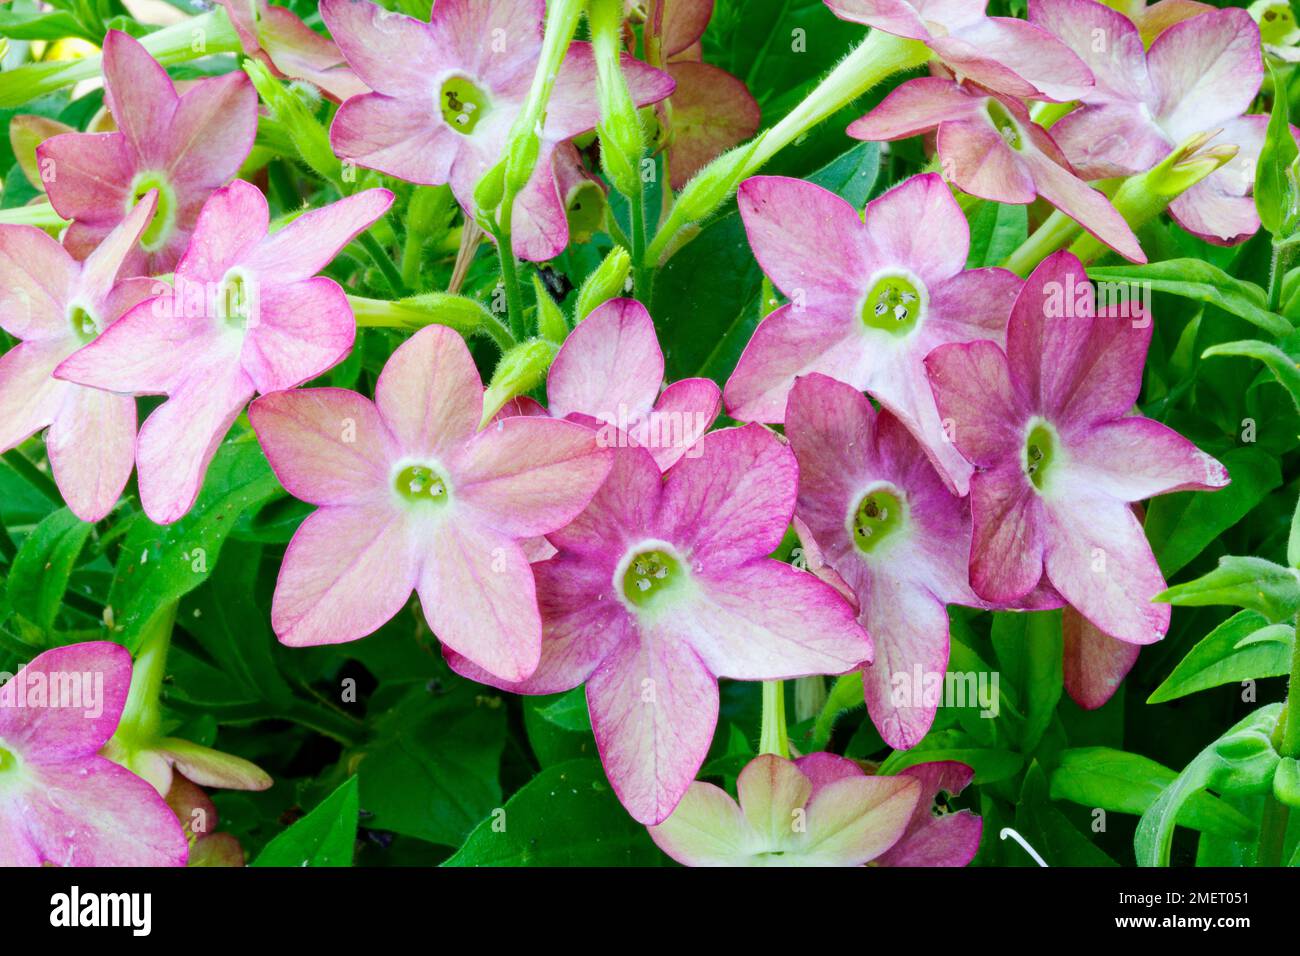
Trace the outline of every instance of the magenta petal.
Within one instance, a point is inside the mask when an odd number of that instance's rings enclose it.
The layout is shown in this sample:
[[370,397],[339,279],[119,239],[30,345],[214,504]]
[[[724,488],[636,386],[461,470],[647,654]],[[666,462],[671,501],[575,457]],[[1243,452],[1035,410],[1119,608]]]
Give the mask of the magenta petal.
[[362,506],[324,507],[309,515],[290,540],[278,577],[271,610],[271,624],[281,643],[294,647],[341,643],[361,638],[375,631],[402,609],[416,584],[419,567],[412,542],[401,513],[387,503]]
[[1044,531],[1044,506],[1016,459],[987,471],[976,472],[971,481],[973,531],[970,566],[970,584],[979,596],[991,602],[1006,604],[1018,601],[1031,592],[1042,577],[1046,543]]
[[659,469],[649,451],[638,446],[613,447],[613,462],[608,476],[585,509],[567,525],[547,537],[562,550],[575,552],[607,563],[611,589],[613,566],[617,559],[610,554],[644,537],[659,511],[664,485]]
[[645,415],[653,407],[663,380],[664,362],[652,321],[644,306],[631,299],[613,299],[598,307],[572,331],[555,357],[548,374],[547,392],[551,413],[562,418],[576,411],[612,424]]
[[1017,430],[1018,421],[1027,421],[1029,415],[1025,401],[1012,381],[1007,358],[993,342],[977,341],[972,343],[942,345],[926,356],[925,364],[939,413],[957,449],[974,465],[992,466],[1019,447],[1022,436]]
[[623,805],[638,822],[648,825],[660,823],[670,815],[690,786],[709,749],[716,724],[719,702],[716,680],[687,643],[670,631],[640,634],[621,643],[595,671],[586,685],[593,730],[606,774]]
[[921,785],[921,797],[904,834],[890,850],[875,861],[878,866],[962,867],[967,865],[977,853],[982,833],[982,819],[967,810],[946,813],[936,816],[932,810],[934,796],[941,792],[959,795],[974,777],[971,768],[963,764],[947,761],[913,765],[898,775],[916,779]]
[[95,522],[102,520],[116,504],[133,470],[136,438],[136,405],[133,397],[79,386],[66,386],[66,395],[46,437],[46,445],[56,483],[70,510],[84,521]]
[[165,70],[136,39],[119,30],[108,30],[103,45],[103,71],[105,78],[105,99],[117,126],[146,167],[162,165],[168,159],[168,142],[159,133],[169,127],[179,102],[174,86]]
[[1093,188],[1043,153],[1030,149],[1021,154],[1031,171],[1036,189],[1040,196],[1069,216],[1096,238],[1132,262],[1145,263],[1147,259],[1130,227],[1104,194]]
[[46,184],[48,198],[55,211],[64,218],[116,224],[127,201],[128,187],[136,173],[135,162],[125,136],[121,133],[86,134],[67,133],[47,139],[37,149],[38,159],[42,166],[58,170],[56,177]]
[[318,505],[342,505],[378,501],[387,494],[388,466],[398,457],[394,441],[372,402],[353,392],[344,389],[324,388],[278,392],[258,398],[249,408],[249,419],[276,477],[294,497]]
[[43,861],[39,849],[32,843],[23,817],[25,808],[12,801],[0,800],[0,867],[8,868],[40,866]]
[[266,199],[258,188],[242,180],[237,180],[215,191],[202,207],[189,246],[175,267],[177,275],[193,280],[216,282],[222,280],[229,269],[240,262],[265,238],[269,224],[269,211]]
[[176,186],[181,189],[206,191],[220,186],[236,174],[252,147],[256,133],[258,96],[248,77],[240,71],[199,81],[181,97],[167,132],[169,144],[168,169]]
[[1083,709],[1093,710],[1103,706],[1112,696],[1136,662],[1141,649],[1140,645],[1117,640],[1104,633],[1073,608],[1065,607],[1063,614],[1063,632],[1064,640],[1063,671],[1065,687],[1072,699]]
[[[330,129],[331,145],[336,153],[365,167],[379,170],[406,181],[428,185],[440,185],[449,182],[453,162],[458,154],[457,133],[444,123],[437,109],[434,91],[419,99],[399,99],[376,93],[354,96],[345,101],[336,113]],[[357,0],[341,0],[349,5]]]
[[513,220],[512,249],[517,256],[528,261],[544,262],[560,254],[568,244],[569,237],[566,207],[560,195],[554,170],[554,146],[548,142],[543,142],[537,163],[524,189],[516,199]]
[[[966,219],[948,186],[938,174],[930,173],[912,177],[868,203],[865,213],[865,238],[873,262],[904,267],[915,273],[929,288],[960,273],[965,267],[969,246],[969,229]],[[943,243],[933,241],[936,236],[943,236]]]
[[79,294],[89,300],[85,305],[96,313],[105,324],[118,316],[103,314],[103,309],[123,266],[154,214],[157,206],[157,193],[151,190],[127,215],[86,259],[81,270]]
[[283,284],[268,282],[260,285],[256,322],[250,321],[239,360],[260,394],[294,387],[321,374],[344,359],[351,350],[356,333],[355,318],[343,291],[333,279],[322,276]]
[[939,77],[923,77],[904,82],[894,89],[871,112],[850,124],[847,130],[848,136],[867,141],[895,140],[927,132],[944,123],[977,119],[982,111],[981,98],[970,94],[952,80]]
[[713,380],[700,378],[678,380],[666,388],[654,408],[646,428],[639,432],[642,441],[647,444],[659,467],[665,471],[686,455],[696,453],[697,443],[717,418],[722,404],[721,391]]
[[[0,690],[0,742],[21,756],[24,763],[51,764],[92,756],[107,742],[116,729],[128,692],[132,671],[131,655],[121,645],[103,641],[70,645],[43,652],[22,668]],[[24,696],[19,707],[19,695],[30,695],[35,682],[46,688],[76,687],[81,689],[80,699],[46,698],[47,706],[31,706],[32,700]]]
[[840,780],[862,777],[865,773],[861,766],[851,759],[827,752],[815,752],[795,759],[795,766],[811,781],[813,794],[823,787]]
[[477,431],[483,408],[483,389],[481,379],[467,347],[459,334],[446,327],[429,326],[416,333],[393,352],[376,382],[375,399],[382,418],[396,437],[402,452],[411,455],[449,455]]
[[785,431],[797,458],[799,469],[798,515],[813,526],[814,533],[826,534],[833,529],[844,530],[850,496],[869,481],[870,461],[867,451],[874,441],[876,414],[869,400],[858,390],[823,375],[815,374],[800,377],[792,388],[786,414]]
[[1021,205],[1031,202],[1037,194],[1035,182],[1022,153],[1012,150],[1001,134],[982,118],[968,121],[944,122],[938,129],[936,148],[947,175],[965,192],[992,201]]
[[1216,490],[1229,484],[1229,476],[1223,465],[1167,426],[1147,418],[1131,417],[1101,424],[1070,438],[1069,467],[1071,478],[1090,490],[1127,502],[1137,502],[1156,495],[1185,490]]

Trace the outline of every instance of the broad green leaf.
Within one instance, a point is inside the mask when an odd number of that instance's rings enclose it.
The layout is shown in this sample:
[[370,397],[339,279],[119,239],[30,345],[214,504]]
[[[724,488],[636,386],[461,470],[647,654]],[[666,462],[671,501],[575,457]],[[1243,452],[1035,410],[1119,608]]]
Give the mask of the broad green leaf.
[[1262,615],[1254,611],[1241,611],[1218,626],[1189,652],[1166,679],[1148,698],[1148,704],[1162,703],[1199,691],[1225,684],[1286,674],[1289,670],[1294,628],[1286,624],[1270,624]]
[[1144,527],[1165,578],[1171,577],[1184,567],[1225,531],[1236,524],[1283,482],[1277,457],[1257,449],[1248,447],[1233,449],[1219,456],[1231,478],[1230,484],[1211,494],[1200,492],[1182,492],[1158,497],[1148,504]]
[[547,720],[568,731],[577,733],[592,732],[584,685],[565,693],[552,703],[537,712]]
[[1227,356],[1253,358],[1263,363],[1273,374],[1290,395],[1297,408],[1300,409],[1300,366],[1293,358],[1276,346],[1257,340],[1242,340],[1215,345],[1205,350],[1202,357]]
[[1020,834],[1037,852],[1049,866],[1113,866],[1117,865],[1071,822],[1059,809],[1052,805],[1049,795],[1047,778],[1041,766],[1035,761],[1026,773],[1016,810],[1016,828]]
[[90,34],[72,14],[62,11],[43,13],[21,12],[5,9],[0,11],[0,35],[14,40],[44,40],[51,41],[66,38],[79,38],[94,41],[101,39]]
[[46,635],[51,633],[73,569],[84,545],[94,526],[79,519],[67,508],[61,508],[43,519],[23,542],[16,556],[7,583],[7,597],[14,611],[33,623]]
[[459,851],[447,861],[446,866],[585,866],[652,865],[662,862],[662,854],[654,845],[645,828],[632,819],[618,801],[597,759],[579,759],[544,769],[475,828]]
[[1147,285],[1153,290],[1216,306],[1253,324],[1275,336],[1286,336],[1294,331],[1290,322],[1267,308],[1266,292],[1255,284],[1234,277],[1202,259],[1182,258],[1140,265],[1131,265],[1089,269],[1088,274],[1095,281],[1135,282]]
[[1025,702],[1019,745],[1022,753],[1032,753],[1050,724],[1061,696],[1063,683],[1063,641],[1060,611],[995,614],[991,637],[1003,674],[1019,689],[1019,698]]
[[981,201],[968,216],[970,224],[970,249],[967,261],[967,268],[975,268],[996,266],[1007,258],[1025,239],[1028,233],[1028,206]]
[[[1050,778],[1052,799],[1064,799],[1087,807],[1137,815],[1143,814],[1178,776],[1174,771],[1144,756],[1104,747],[1085,747],[1061,752],[1059,765]],[[1247,839],[1251,833],[1251,822],[1227,803],[1205,793],[1196,793],[1180,810],[1177,821],[1180,825],[1238,840]]]
[[1008,779],[1017,775],[1025,764],[1021,754],[1001,749],[969,746],[969,736],[957,731],[940,731],[929,734],[912,750],[892,752],[878,770],[883,774],[895,774],[908,767],[924,763],[944,761],[958,761],[974,769],[974,784],[984,785]]
[[1249,556],[1226,556],[1221,558],[1217,568],[1195,580],[1174,586],[1155,596],[1153,600],[1185,606],[1229,605],[1257,611],[1273,623],[1293,618],[1300,607],[1300,573],[1261,558]]
[[223,444],[209,467],[202,492],[190,512],[174,524],[161,527],[143,518],[134,521],[124,543],[108,599],[118,628],[114,638],[133,649],[143,627],[158,609],[193,590],[210,577],[224,542],[242,511],[264,502],[279,493],[280,486],[258,446],[248,441]]
[[1294,169],[1298,151],[1289,120],[1288,86],[1286,77],[1280,77],[1274,69],[1271,60],[1266,60],[1272,81],[1274,99],[1265,137],[1257,162],[1254,192],[1255,205],[1263,227],[1276,239],[1284,238],[1294,226],[1295,218],[1300,211]]
[[258,867],[348,867],[352,866],[359,816],[358,783],[356,777],[350,777],[317,807],[269,842],[251,865]]

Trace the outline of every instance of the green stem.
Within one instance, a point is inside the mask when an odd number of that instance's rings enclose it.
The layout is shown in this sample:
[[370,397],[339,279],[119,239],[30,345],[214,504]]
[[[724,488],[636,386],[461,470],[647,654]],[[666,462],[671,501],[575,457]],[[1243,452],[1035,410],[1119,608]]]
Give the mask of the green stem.
[[509,229],[510,217],[502,208],[503,229],[495,236],[503,286],[505,291],[510,331],[516,341],[521,341],[527,337],[523,311],[523,298],[518,276],[517,264],[513,252]]
[[393,294],[398,297],[405,296],[406,288],[401,275],[388,254],[383,248],[375,237],[368,232],[363,232],[358,236],[358,240],[384,276]]
[[644,190],[637,190],[636,194],[628,197],[631,214],[630,220],[632,247],[630,251],[633,265],[633,282],[634,294],[645,306],[650,304],[649,270],[645,261],[646,237],[646,221],[644,205]]
[[408,229],[404,242],[401,269],[401,278],[404,285],[408,288],[417,288],[419,280],[419,269],[422,261],[423,245],[423,236],[418,234],[414,230]]
[[1268,310],[1275,312],[1280,312],[1284,281],[1296,248],[1294,240],[1281,242],[1274,240],[1271,254],[1268,294]]
[[358,328],[390,328],[406,330],[418,329],[431,324],[443,325],[454,329],[466,337],[483,330],[496,342],[503,352],[518,343],[509,331],[493,313],[474,300],[450,294],[433,293],[398,302],[347,295]]
[[131,683],[126,704],[115,735],[127,745],[151,739],[158,735],[161,724],[161,706],[160,697],[173,630],[178,608],[177,602],[172,602],[159,609],[143,630],[140,644],[135,656]]
[[1002,266],[1023,278],[1028,276],[1039,263],[1052,253],[1067,246],[1082,232],[1082,228],[1072,218],[1055,209],[1048,217],[1004,262]]
[[786,723],[783,681],[763,681],[762,688],[762,718],[759,750],[760,754],[775,754],[784,758],[790,758],[788,735]]
[[3,453],[0,457],[6,464],[16,472],[45,497],[57,503],[62,504],[62,497],[53,479],[33,463],[16,448]]
[[11,225],[29,225],[44,228],[51,227],[61,227],[66,225],[66,221],[56,213],[48,201],[43,201],[33,204],[0,210],[0,223]]
[[[1297,619],[1297,632],[1293,638],[1287,701],[1284,705],[1274,737],[1274,745],[1281,758],[1300,758],[1300,614]],[[1266,796],[1261,822],[1259,846],[1256,862],[1258,866],[1269,867],[1282,866],[1288,827],[1290,820],[1290,809],[1270,793]]]

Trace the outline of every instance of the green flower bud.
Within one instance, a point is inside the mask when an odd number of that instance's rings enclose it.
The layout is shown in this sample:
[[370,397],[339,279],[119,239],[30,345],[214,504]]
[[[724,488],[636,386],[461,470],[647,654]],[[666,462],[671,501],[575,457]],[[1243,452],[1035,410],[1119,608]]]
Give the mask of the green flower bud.
[[505,162],[502,161],[493,166],[483,175],[475,186],[473,191],[474,201],[479,216],[490,216],[500,205],[504,196],[505,184]]
[[491,318],[485,307],[474,299],[442,292],[433,292],[396,301],[373,299],[348,295],[348,300],[353,309],[358,327],[377,327],[407,329],[417,329],[432,324],[447,326],[467,336],[482,328]]
[[484,406],[480,427],[484,427],[509,400],[532,389],[543,382],[547,372],[558,350],[558,346],[553,342],[540,339],[532,339],[512,347],[503,354],[484,393]]
[[540,335],[545,339],[561,345],[569,333],[568,323],[561,308],[547,291],[538,274],[534,272],[532,278],[537,307],[537,324]]
[[615,247],[595,270],[589,275],[580,288],[575,310],[575,322],[581,322],[597,307],[608,300],[622,295],[631,269],[631,259],[626,250],[621,247]]
[[507,143],[504,182],[509,196],[515,196],[523,191],[531,177],[539,159],[540,149],[540,136],[537,130],[529,129],[514,137]]
[[315,172],[323,178],[342,187],[342,164],[333,152],[327,131],[299,96],[275,78],[261,62],[247,58],[243,64],[244,71],[249,76],[262,100],[288,135],[300,157]]

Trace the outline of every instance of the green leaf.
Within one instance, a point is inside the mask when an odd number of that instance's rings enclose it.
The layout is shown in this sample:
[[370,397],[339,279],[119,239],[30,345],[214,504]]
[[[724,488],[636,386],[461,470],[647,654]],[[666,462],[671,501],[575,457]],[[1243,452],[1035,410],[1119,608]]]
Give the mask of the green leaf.
[[591,726],[584,686],[579,686],[563,694],[556,700],[538,711],[542,717],[565,730],[577,733],[591,733]]
[[1262,615],[1254,611],[1241,611],[1218,626],[1189,652],[1160,686],[1155,689],[1147,700],[1149,704],[1163,703],[1205,689],[1246,680],[1277,676],[1288,673],[1294,629],[1286,624],[1270,624]]
[[1147,285],[1153,290],[1216,306],[1253,324],[1275,336],[1285,336],[1295,331],[1290,322],[1267,308],[1266,292],[1255,284],[1232,277],[1221,269],[1201,259],[1181,258],[1147,264],[1088,269],[1088,274],[1095,281],[1139,282]]
[[1200,492],[1183,492],[1157,497],[1148,506],[1144,527],[1163,574],[1167,579],[1183,568],[1224,532],[1236,524],[1282,483],[1282,476],[1277,457],[1255,448],[1237,448],[1222,454],[1220,460],[1229,472],[1232,483],[1212,494]]
[[[1050,778],[1052,799],[1064,799],[1087,807],[1137,815],[1145,813],[1161,794],[1178,776],[1174,771],[1144,756],[1104,747],[1087,747],[1061,751],[1059,765]],[[1196,793],[1180,810],[1177,821],[1180,825],[1237,840],[1249,839],[1253,831],[1252,822],[1225,802],[1205,793]]]
[[504,808],[494,812],[475,828],[459,851],[444,864],[448,866],[586,866],[653,865],[662,861],[662,855],[652,842],[645,827],[636,823],[619,803],[596,759],[580,759],[545,768],[509,799]]
[[[1225,781],[1225,772],[1232,770],[1217,751],[1217,740],[1199,753],[1162,793],[1140,818],[1135,838],[1135,852],[1139,866],[1168,866],[1174,829],[1183,807],[1198,792]],[[1273,704],[1260,709],[1246,717],[1228,731],[1225,738],[1245,732],[1270,730],[1275,726],[1282,704]]]
[[1257,340],[1240,340],[1212,346],[1203,352],[1202,357],[1227,356],[1253,358],[1263,363],[1273,374],[1290,395],[1297,408],[1300,409],[1300,366],[1293,358],[1276,346]]
[[158,609],[197,588],[211,575],[225,540],[242,511],[267,501],[280,492],[280,487],[259,447],[250,441],[224,444],[210,464],[202,492],[190,512],[174,524],[159,527],[142,516],[134,520],[125,538],[108,599],[119,629],[114,637],[133,650],[142,629]]
[[1184,606],[1230,605],[1257,611],[1271,622],[1276,623],[1292,618],[1300,607],[1300,573],[1261,558],[1250,556],[1226,556],[1221,559],[1217,568],[1198,579],[1174,586],[1155,596],[1153,600]]
[[1274,99],[1265,137],[1257,162],[1254,192],[1255,204],[1263,227],[1276,239],[1283,238],[1293,228],[1297,209],[1296,183],[1292,169],[1299,152],[1291,129],[1286,77],[1279,77],[1270,60],[1266,59],[1272,82]]
[[0,11],[0,35],[14,40],[44,40],[51,41],[72,37],[95,41],[101,39],[92,35],[72,14],[62,11],[42,13],[18,12],[6,9]]
[[1021,753],[1032,753],[1050,724],[1061,696],[1063,683],[1063,639],[1060,611],[1040,612],[995,613],[992,629],[992,639],[999,663],[1003,671],[1019,691],[1019,699],[1024,701],[1024,713],[1019,742]]
[[1015,821],[1018,832],[1039,854],[1049,866],[1113,866],[1118,865],[1076,828],[1064,814],[1051,803],[1046,774],[1036,760],[1026,773],[1017,805]]
[[1273,795],[1279,802],[1288,807],[1300,809],[1300,764],[1295,757],[1284,757],[1278,762],[1272,782],[1272,789]]
[[979,203],[968,217],[970,224],[970,248],[967,261],[967,268],[993,267],[1004,261],[1028,236],[1028,207],[986,201]]
[[41,521],[23,542],[16,556],[7,583],[7,596],[13,610],[37,626],[47,635],[51,634],[73,569],[84,545],[94,526],[79,519],[66,507],[53,512]]
[[893,751],[881,765],[878,772],[886,775],[895,774],[908,767],[928,762],[953,761],[964,763],[975,771],[973,783],[980,785],[1006,780],[1017,775],[1025,764],[1021,754],[1001,749],[970,746],[970,736],[958,731],[938,731],[929,733],[915,748],[905,751]]
[[350,777],[315,809],[270,841],[251,865],[258,867],[348,867],[352,865],[359,817],[358,781],[356,777]]

